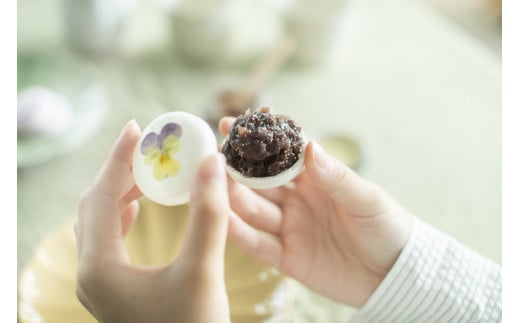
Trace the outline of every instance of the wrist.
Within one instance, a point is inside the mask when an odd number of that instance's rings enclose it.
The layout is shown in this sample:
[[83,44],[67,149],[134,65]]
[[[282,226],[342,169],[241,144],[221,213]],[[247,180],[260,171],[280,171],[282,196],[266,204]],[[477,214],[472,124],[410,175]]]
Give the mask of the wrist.
[[372,250],[378,250],[376,255],[371,262],[367,262],[366,267],[367,276],[364,291],[360,296],[359,301],[355,306],[359,308],[363,307],[380,286],[387,277],[403,254],[403,252],[412,237],[412,233],[414,225],[414,216],[400,207],[396,207],[385,215],[386,219],[383,223],[384,231],[379,233],[379,242],[371,247],[376,247]]

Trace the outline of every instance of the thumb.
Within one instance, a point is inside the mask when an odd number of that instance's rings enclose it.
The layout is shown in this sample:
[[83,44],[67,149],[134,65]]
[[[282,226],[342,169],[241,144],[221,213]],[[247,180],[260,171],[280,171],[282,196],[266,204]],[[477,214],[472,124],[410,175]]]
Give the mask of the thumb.
[[345,164],[327,154],[319,144],[313,141],[308,145],[305,154],[305,163],[306,171],[311,179],[318,187],[324,191],[334,200],[345,207],[352,215],[365,216],[377,214],[385,208],[384,191],[374,184],[361,177]]
[[223,155],[217,153],[205,159],[200,166],[191,192],[189,218],[186,241],[182,251],[186,254],[184,260],[195,266],[212,271],[218,270],[223,273],[224,265],[224,254],[227,235],[228,220],[230,213],[230,209],[227,188],[227,178],[225,170],[225,164]]

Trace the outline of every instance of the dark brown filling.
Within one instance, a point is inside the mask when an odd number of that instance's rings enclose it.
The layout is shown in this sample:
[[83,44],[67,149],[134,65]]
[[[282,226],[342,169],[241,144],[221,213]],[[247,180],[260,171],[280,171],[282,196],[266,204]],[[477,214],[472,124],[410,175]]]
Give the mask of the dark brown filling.
[[291,167],[298,159],[301,153],[303,142],[301,128],[296,125],[294,121],[287,116],[283,115],[274,115],[270,113],[268,108],[263,108],[252,113],[247,112],[236,119],[230,131],[228,139],[222,148],[222,152],[226,158],[228,164],[246,177],[263,177],[274,176]]

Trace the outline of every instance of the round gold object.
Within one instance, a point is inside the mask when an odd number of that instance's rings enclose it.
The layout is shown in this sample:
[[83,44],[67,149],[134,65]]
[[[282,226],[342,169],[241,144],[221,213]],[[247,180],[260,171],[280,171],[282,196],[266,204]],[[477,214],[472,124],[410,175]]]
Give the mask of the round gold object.
[[346,135],[340,134],[331,134],[320,137],[318,140],[319,143],[324,149],[327,153],[341,161],[351,168],[356,168],[359,166],[362,159],[362,154],[360,146],[358,142],[355,138]]
[[[95,319],[78,301],[75,291],[77,267],[76,243],[73,226],[76,219],[72,217],[69,221],[44,238],[35,250],[33,256],[20,275],[19,290],[18,317],[20,323],[30,323],[34,322],[45,323],[96,323]],[[291,282],[275,270],[258,262],[242,253],[236,246],[228,241],[225,258],[225,278],[232,322],[262,322],[271,319],[275,322],[286,322],[292,307],[293,292]],[[143,198],[140,202],[140,213],[126,239],[126,246],[132,263],[144,265],[164,265],[173,261],[178,253],[184,240],[188,219],[188,206],[184,205],[169,207],[160,205]]]

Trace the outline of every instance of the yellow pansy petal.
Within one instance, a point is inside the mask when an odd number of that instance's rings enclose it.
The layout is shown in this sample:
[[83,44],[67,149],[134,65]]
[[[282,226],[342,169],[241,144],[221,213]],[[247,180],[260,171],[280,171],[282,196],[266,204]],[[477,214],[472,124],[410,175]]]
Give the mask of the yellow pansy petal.
[[154,177],[159,180],[163,179],[169,176],[173,176],[177,174],[180,169],[180,165],[178,161],[169,157],[168,155],[164,154],[162,154],[158,162],[156,162],[154,169]]
[[180,138],[174,135],[168,135],[163,142],[163,153],[164,153],[171,157],[179,150],[180,146]]
[[180,164],[176,159],[170,158],[164,158],[164,160],[162,166],[167,174],[169,176],[173,176],[177,174],[179,172],[180,168]]
[[167,174],[164,172],[164,168],[162,168],[159,164],[154,167],[153,177],[154,176],[156,180],[161,180],[165,178],[166,178]]
[[146,165],[153,165],[157,162],[160,161],[161,151],[157,148],[151,148],[146,151],[144,161]]

